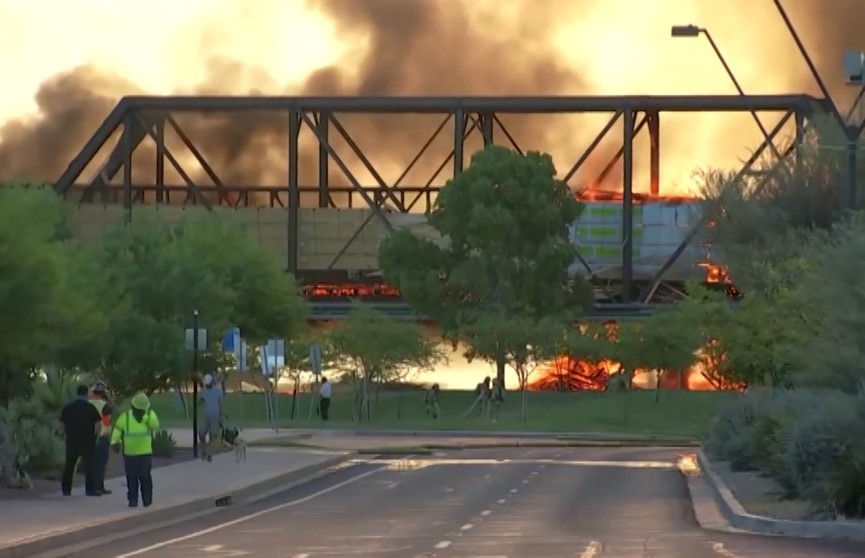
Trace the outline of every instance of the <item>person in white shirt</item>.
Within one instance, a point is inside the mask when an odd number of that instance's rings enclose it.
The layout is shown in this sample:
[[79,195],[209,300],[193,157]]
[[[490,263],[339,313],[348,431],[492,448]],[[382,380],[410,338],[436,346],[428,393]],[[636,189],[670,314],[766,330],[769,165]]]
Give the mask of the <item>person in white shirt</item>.
[[320,402],[319,407],[320,411],[320,415],[323,421],[327,421],[329,417],[329,410],[331,402],[332,391],[331,390],[331,385],[325,377],[322,377],[320,391]]

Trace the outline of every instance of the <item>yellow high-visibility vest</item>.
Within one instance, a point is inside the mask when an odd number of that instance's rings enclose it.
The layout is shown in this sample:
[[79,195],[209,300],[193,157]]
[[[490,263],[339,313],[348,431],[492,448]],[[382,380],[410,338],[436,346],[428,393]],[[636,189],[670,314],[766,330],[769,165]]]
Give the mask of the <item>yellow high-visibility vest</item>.
[[148,455],[152,454],[152,433],[161,427],[157,415],[152,410],[148,410],[140,423],[133,417],[131,409],[124,413],[115,424],[111,439],[111,444],[122,443],[124,455],[131,456]]

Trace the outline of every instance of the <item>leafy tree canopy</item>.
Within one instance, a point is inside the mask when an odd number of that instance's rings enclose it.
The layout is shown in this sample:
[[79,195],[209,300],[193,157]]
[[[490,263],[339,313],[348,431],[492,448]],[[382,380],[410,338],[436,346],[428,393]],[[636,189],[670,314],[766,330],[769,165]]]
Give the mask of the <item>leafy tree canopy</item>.
[[[491,146],[473,156],[470,166],[443,187],[427,220],[442,237],[439,242],[416,236],[406,230],[396,230],[380,246],[379,261],[386,280],[400,289],[406,301],[419,312],[436,319],[450,340],[473,336],[472,329],[485,319],[478,317],[494,306],[496,315],[538,320],[542,317],[557,314],[575,321],[592,299],[585,281],[569,277],[568,268],[575,260],[576,252],[568,237],[568,228],[579,216],[582,207],[564,183],[556,179],[556,170],[549,155],[533,152],[523,155],[499,146]],[[501,355],[474,350],[477,355],[495,362]],[[502,362],[498,359],[499,375],[503,374]]]

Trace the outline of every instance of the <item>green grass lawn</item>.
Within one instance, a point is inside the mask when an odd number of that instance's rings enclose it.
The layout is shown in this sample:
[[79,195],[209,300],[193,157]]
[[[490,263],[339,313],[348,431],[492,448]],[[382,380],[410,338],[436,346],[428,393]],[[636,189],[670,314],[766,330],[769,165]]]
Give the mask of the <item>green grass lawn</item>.
[[[659,403],[654,403],[654,392],[636,391],[628,393],[579,392],[568,393],[532,392],[527,394],[528,421],[523,423],[520,418],[520,393],[510,392],[501,408],[498,422],[493,423],[487,418],[472,414],[464,419],[460,418],[473,402],[474,394],[469,391],[442,391],[439,399],[443,416],[437,422],[426,415],[421,391],[407,391],[402,398],[402,405],[398,393],[384,392],[373,398],[372,421],[355,422],[351,420],[353,396],[347,388],[335,386],[328,428],[402,430],[434,430],[543,431],[565,433],[600,433],[667,436],[672,437],[701,437],[706,431],[720,403],[733,395],[729,393],[673,391],[662,392]],[[264,395],[259,394],[228,393],[226,397],[227,422],[246,428],[267,427]],[[309,420],[310,395],[304,394],[297,397],[295,419],[291,418],[292,396],[278,396],[279,428],[319,428],[324,425],[315,415]],[[151,397],[153,407],[166,427],[177,427],[190,425],[174,395],[162,394]]]

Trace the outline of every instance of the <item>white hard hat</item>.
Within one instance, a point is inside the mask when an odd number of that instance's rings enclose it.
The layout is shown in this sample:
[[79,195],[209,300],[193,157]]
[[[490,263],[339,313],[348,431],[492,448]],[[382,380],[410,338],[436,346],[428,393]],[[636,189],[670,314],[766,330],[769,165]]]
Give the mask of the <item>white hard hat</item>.
[[205,385],[208,385],[213,384],[214,380],[213,376],[210,374],[206,374],[203,380]]

